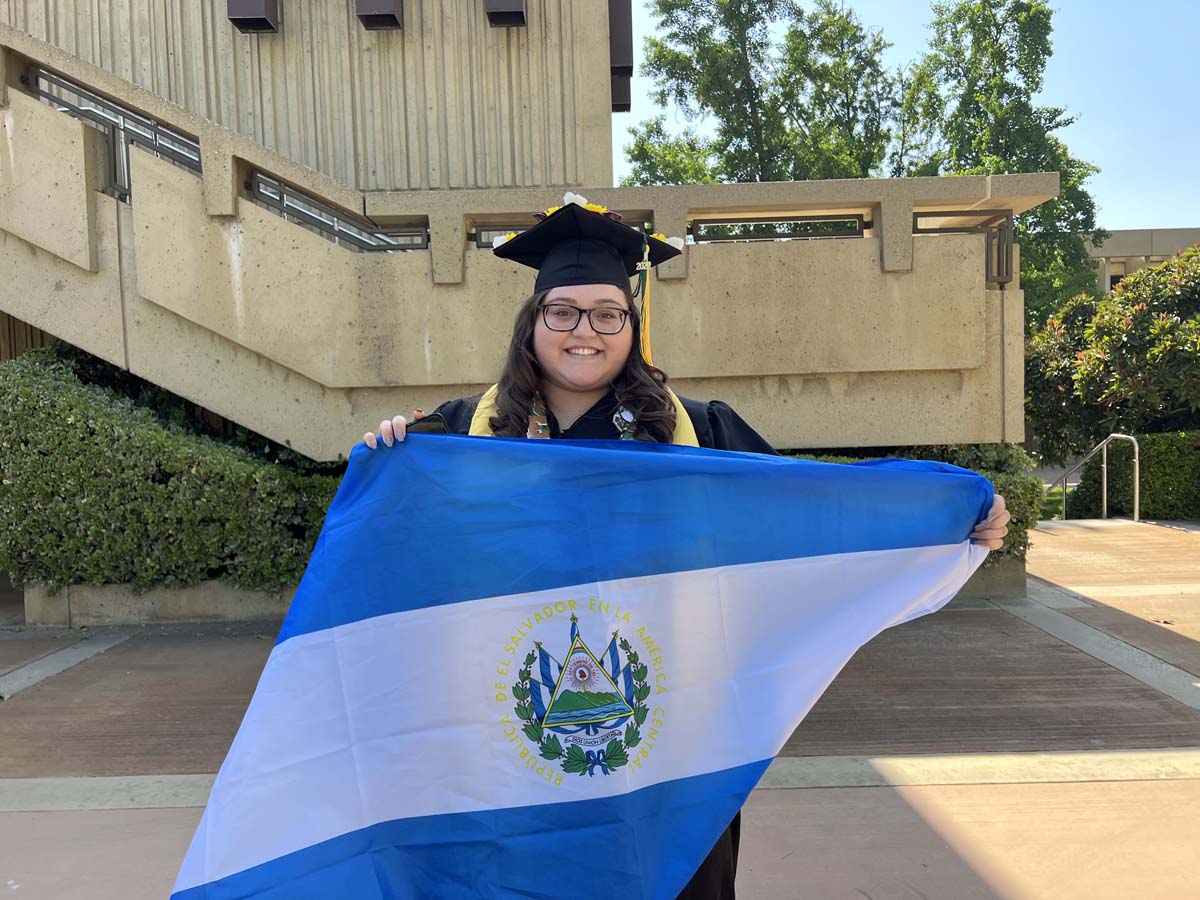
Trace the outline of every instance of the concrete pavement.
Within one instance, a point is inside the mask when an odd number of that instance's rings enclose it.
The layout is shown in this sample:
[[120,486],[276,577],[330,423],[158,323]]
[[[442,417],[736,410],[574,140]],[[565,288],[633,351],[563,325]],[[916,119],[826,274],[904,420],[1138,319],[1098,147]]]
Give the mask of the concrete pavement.
[[[1200,609],[1200,531],[1116,523],[1046,523],[1035,532],[1030,560],[1031,597],[1023,606],[981,603],[918,620],[882,634],[852,660],[792,738],[745,808],[738,896],[768,900],[799,898],[1183,898],[1196,896],[1200,869],[1192,859],[1200,828],[1200,702],[1190,703],[1196,636],[1190,618]],[[127,900],[165,897],[199,817],[210,779],[228,747],[272,641],[263,628],[193,628],[140,630],[101,653],[41,679],[0,704],[0,898]],[[80,633],[39,634],[0,630],[0,679],[9,678],[90,644]]]

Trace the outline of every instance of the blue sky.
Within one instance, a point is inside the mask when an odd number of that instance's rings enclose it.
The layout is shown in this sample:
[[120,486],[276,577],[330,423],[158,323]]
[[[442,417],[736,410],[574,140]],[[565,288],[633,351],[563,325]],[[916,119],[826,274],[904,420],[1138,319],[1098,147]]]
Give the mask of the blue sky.
[[[1200,48],[1195,41],[1198,4],[1193,0],[1121,0],[1062,0],[1054,6],[1054,54],[1048,65],[1040,103],[1065,107],[1079,121],[1058,133],[1076,156],[1097,165],[1102,171],[1087,183],[1099,209],[1099,224],[1106,229],[1200,227]],[[886,56],[892,68],[916,58],[926,46],[931,4],[910,0],[846,0],[867,28],[880,31],[893,45]],[[629,171],[622,148],[629,140],[627,129],[658,113],[648,96],[654,85],[635,73],[631,113],[614,114],[614,172],[617,179]],[[634,0],[634,42],[639,67],[644,37],[653,32],[654,21],[640,0]],[[683,127],[683,117],[673,111],[667,119],[669,127]]]

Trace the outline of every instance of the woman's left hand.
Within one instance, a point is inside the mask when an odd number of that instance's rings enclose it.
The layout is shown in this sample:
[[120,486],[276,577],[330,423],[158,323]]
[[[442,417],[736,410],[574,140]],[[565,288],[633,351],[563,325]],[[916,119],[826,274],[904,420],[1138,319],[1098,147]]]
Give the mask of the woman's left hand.
[[990,550],[999,550],[1002,546],[1004,537],[1008,534],[1007,524],[1012,518],[1006,507],[1005,501],[1002,495],[995,493],[993,503],[987,517],[978,523],[970,536],[970,540],[974,543]]

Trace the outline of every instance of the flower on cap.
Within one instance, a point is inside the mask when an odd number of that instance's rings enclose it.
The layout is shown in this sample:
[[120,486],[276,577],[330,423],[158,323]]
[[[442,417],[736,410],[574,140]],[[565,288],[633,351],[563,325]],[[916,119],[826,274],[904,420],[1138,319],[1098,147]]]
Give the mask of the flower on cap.
[[668,244],[674,248],[680,250],[684,249],[685,243],[684,239],[677,237],[669,237],[662,233],[651,233],[650,237]]
[[563,205],[576,204],[590,211],[600,214],[606,214],[609,212],[608,208],[602,205],[590,202],[583,196],[569,191],[564,194],[563,201]]
[[503,245],[516,236],[516,232],[510,232],[503,235],[498,235],[494,237],[492,243],[493,249],[496,249]]
[[589,202],[586,197],[568,190],[563,196],[563,202],[561,206],[553,206],[547,209],[542,213],[533,213],[534,217],[540,220],[552,215],[564,206],[575,204],[587,210],[607,217],[616,221],[620,221],[622,217],[618,213],[611,211],[603,205]]

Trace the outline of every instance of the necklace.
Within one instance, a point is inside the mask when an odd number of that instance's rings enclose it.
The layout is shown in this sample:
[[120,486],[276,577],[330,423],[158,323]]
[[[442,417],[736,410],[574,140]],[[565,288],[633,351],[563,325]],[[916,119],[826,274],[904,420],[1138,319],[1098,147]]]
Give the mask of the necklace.
[[[531,404],[527,430],[527,438],[534,439],[545,439],[551,437],[547,407],[539,396],[535,396]],[[619,440],[636,440],[636,416],[619,403],[612,417],[612,423],[619,433]],[[580,420],[592,417],[589,413],[583,416]]]
[[612,419],[614,425],[620,433],[620,440],[635,440],[636,423],[635,415],[620,405],[619,405]]
[[535,396],[532,402],[528,421],[527,438],[547,439],[551,437],[546,406],[539,396]]

